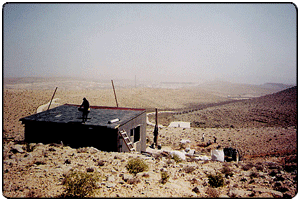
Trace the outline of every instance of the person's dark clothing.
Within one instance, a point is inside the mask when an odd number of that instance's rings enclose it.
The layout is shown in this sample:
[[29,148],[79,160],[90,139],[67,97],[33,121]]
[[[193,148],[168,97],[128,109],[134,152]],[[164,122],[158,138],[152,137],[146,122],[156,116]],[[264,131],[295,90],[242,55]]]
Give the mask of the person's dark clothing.
[[85,98],[84,97],[83,102],[80,107],[80,108],[83,107],[83,110],[88,111],[89,107],[89,103],[87,99]]
[[158,127],[159,126],[155,125],[154,132],[153,131],[154,137],[154,143],[157,147],[158,144],[157,142],[158,136]]
[[85,98],[83,98],[83,102],[80,107],[81,109],[83,106],[83,111],[82,109],[83,114],[82,119],[83,117],[83,122],[86,121],[87,121],[87,117],[89,112],[89,103],[87,99]]

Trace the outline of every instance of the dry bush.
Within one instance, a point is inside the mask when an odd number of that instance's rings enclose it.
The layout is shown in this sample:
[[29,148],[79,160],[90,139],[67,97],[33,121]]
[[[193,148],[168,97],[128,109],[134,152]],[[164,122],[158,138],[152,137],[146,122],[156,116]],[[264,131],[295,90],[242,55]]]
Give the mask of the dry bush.
[[135,178],[128,179],[127,182],[129,184],[137,184],[141,182],[140,179],[139,179],[135,177]]
[[225,176],[227,179],[229,176],[233,176],[232,170],[230,168],[228,164],[224,164],[222,170],[221,171]]
[[220,195],[218,190],[214,188],[209,187],[207,188],[206,188],[205,192],[209,197],[210,198],[218,198],[219,196]]
[[187,173],[192,173],[195,169],[195,167],[191,166],[187,166],[182,169]]
[[129,160],[126,165],[126,169],[131,173],[136,175],[137,173],[142,172],[148,170],[148,166],[142,159],[136,158],[132,158],[134,159]]
[[82,198],[87,197],[93,195],[94,191],[97,187],[96,186],[96,182],[98,181],[98,177],[92,173],[83,172],[79,171],[73,171],[71,172],[66,174],[63,183],[65,190],[61,196],[63,198]]
[[170,176],[169,175],[167,172],[163,171],[162,173],[161,171],[161,183],[163,184],[167,183],[168,180]]
[[172,158],[172,160],[173,158],[176,163],[182,162],[182,160],[178,155],[174,154]]
[[211,187],[215,188],[224,186],[224,180],[221,174],[217,173],[219,174],[213,175],[214,174],[209,174],[208,177],[209,182],[208,182]]
[[31,191],[27,192],[25,198],[45,198],[44,194],[43,196],[40,190],[29,190]]

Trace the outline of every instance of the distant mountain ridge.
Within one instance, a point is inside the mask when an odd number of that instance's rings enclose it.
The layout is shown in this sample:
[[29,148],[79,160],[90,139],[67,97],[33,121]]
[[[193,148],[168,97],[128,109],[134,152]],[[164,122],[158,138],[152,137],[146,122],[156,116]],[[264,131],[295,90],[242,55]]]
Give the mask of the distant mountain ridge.
[[260,86],[263,86],[261,87],[267,88],[271,88],[283,90],[289,88],[293,87],[294,86],[296,85],[292,85],[280,83],[266,83]]
[[250,98],[263,96],[268,94],[272,94],[277,92],[288,88],[294,86],[292,85],[288,85],[280,83],[266,83],[261,85],[247,84],[237,83],[233,83],[229,81],[213,81],[209,82],[206,82],[198,85],[198,87],[214,93],[221,96],[226,96],[232,98]]
[[297,110],[298,102],[297,86],[296,86],[271,94],[245,100],[233,102],[226,104],[222,104],[188,113],[174,116],[176,121],[190,121],[192,127],[207,128],[218,128],[222,127],[224,128],[233,127],[237,128],[246,127],[263,127],[261,126],[270,127],[275,126],[286,127],[297,126],[298,122]]

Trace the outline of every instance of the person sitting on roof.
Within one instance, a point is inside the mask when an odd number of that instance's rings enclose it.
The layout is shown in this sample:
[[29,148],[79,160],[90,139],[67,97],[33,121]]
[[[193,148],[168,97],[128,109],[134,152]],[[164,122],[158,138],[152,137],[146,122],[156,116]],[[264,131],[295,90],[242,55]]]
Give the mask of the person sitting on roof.
[[83,102],[79,108],[79,110],[83,112],[83,115],[82,116],[83,122],[87,121],[87,117],[89,112],[89,103],[87,99],[85,98],[83,98]]

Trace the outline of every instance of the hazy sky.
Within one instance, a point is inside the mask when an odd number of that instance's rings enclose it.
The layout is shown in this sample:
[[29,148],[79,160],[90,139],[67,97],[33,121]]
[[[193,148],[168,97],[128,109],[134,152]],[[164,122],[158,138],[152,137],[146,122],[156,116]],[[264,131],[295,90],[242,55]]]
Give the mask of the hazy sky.
[[137,80],[181,81],[198,82],[214,80],[228,80],[232,82],[253,83],[278,82],[292,84],[296,83],[297,68],[296,63],[296,7],[292,4],[284,4],[5,4],[3,9],[4,25],[4,61],[4,77],[21,77],[68,76],[113,79],[134,79],[136,74]]

